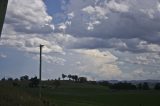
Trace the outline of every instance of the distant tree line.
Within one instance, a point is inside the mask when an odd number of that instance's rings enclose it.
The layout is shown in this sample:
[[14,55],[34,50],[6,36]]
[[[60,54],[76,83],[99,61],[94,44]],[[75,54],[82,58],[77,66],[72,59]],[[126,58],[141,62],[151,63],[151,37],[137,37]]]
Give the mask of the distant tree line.
[[[24,76],[19,77],[21,78],[16,78],[14,79],[10,77],[9,78],[5,78],[5,77],[0,80],[3,81],[7,81],[12,82],[12,85],[15,86],[23,86],[27,87],[25,86],[32,87],[36,87],[40,86],[44,87],[44,85],[39,85],[40,83],[40,81],[37,77],[37,76],[31,78],[30,79],[28,75],[24,75]],[[78,75],[74,75],[70,74],[68,75],[62,74],[62,79],[65,80],[63,79],[68,78],[69,81],[80,82],[78,83],[83,83],[87,82],[87,78],[85,77],[78,77]],[[56,88],[58,88],[61,84],[61,80],[60,82],[61,78],[60,77],[57,79],[49,81],[51,80],[49,80],[47,81],[53,83],[50,85],[52,85]],[[29,85],[26,85],[27,84]]]
[[85,77],[78,77],[78,75],[73,75],[69,74],[69,75],[62,74],[62,78],[64,81],[65,78],[69,78],[68,79],[73,81],[82,83],[87,82],[87,78]]
[[[148,83],[147,82],[136,84],[134,84],[126,82],[120,82],[116,83],[112,84],[114,83],[110,83],[107,81],[103,81],[99,82],[93,81],[87,81],[87,78],[85,77],[80,77],[77,75],[73,75],[69,74],[69,75],[62,74],[62,76],[61,76],[64,81],[67,77],[67,80],[72,81],[79,83],[87,83],[85,82],[90,83],[95,85],[98,84],[103,86],[107,86],[111,89],[118,90],[149,90],[152,88],[150,88]],[[31,78],[30,79],[28,75],[23,75],[25,76],[21,76],[19,79],[17,78],[14,79],[10,77],[9,78],[5,78],[5,77],[0,80],[3,81],[12,81],[13,86],[19,86],[19,83],[17,82],[27,82],[29,87],[37,87],[39,86],[39,82],[40,82],[38,78],[37,77],[37,76]],[[56,87],[54,88],[58,88],[61,84],[60,79],[60,76],[57,81],[56,78],[53,82],[53,85]],[[158,90],[160,90],[160,83],[156,83],[152,89]]]
[[[110,83],[107,81],[101,81],[103,82],[99,82],[97,83],[103,86],[107,86],[111,89],[120,90],[150,90],[151,89],[148,84],[147,82],[136,84],[138,85],[126,82],[119,82],[114,84]],[[156,83],[153,89],[158,90],[160,90],[160,83]]]
[[154,88],[156,90],[160,90],[160,83],[157,83]]
[[14,79],[10,77],[6,79],[5,77],[0,80],[3,81],[12,81],[13,82],[13,86],[18,86],[21,85],[17,82],[23,82],[21,81],[25,82],[24,81],[29,83],[28,86],[31,87],[38,87],[39,83],[39,78],[38,80],[37,76],[33,77],[29,79],[29,76],[27,75],[23,75],[25,76],[21,76],[19,79],[17,78]]

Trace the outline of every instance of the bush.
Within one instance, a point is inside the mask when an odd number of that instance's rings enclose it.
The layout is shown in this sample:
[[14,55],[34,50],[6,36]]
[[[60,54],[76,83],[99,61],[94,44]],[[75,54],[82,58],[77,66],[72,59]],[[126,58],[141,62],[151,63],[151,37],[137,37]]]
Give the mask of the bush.
[[160,83],[157,83],[154,88],[156,90],[160,90]]
[[142,86],[142,89],[145,90],[149,90],[150,89],[148,83],[146,82],[144,82]]
[[110,85],[111,90],[112,89],[123,90],[136,90],[138,88],[136,86],[130,83],[124,82],[125,83],[120,82],[115,84]]
[[56,88],[57,88],[61,85],[60,81],[55,79],[54,83],[55,87]]
[[38,87],[40,81],[38,81],[40,80],[36,77],[30,79],[29,87]]

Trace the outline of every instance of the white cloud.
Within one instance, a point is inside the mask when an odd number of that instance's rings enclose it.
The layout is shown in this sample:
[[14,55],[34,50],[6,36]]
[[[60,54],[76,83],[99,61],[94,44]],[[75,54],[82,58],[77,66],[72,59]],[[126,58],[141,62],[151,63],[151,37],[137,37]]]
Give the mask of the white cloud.
[[104,20],[108,19],[107,14],[108,12],[109,14],[108,8],[107,7],[103,7],[97,6],[94,7],[90,5],[88,6],[83,8],[82,11],[85,13],[81,13],[85,16],[83,17],[84,19],[82,20],[86,20],[83,22],[86,22],[87,28],[89,30],[93,30],[95,25],[99,25],[101,22],[98,20],[103,20],[104,18]]
[[68,13],[67,17],[68,15],[68,19],[72,19],[75,15],[74,16],[74,12],[70,12],[72,13]]
[[6,23],[13,27],[16,32],[33,33],[45,33],[52,32],[54,28],[54,26],[52,23],[51,25],[52,17],[48,15],[46,11],[46,7],[43,1],[41,0],[29,0],[25,1],[19,0],[9,0],[5,23]]
[[65,31],[67,27],[65,23],[61,23],[58,25],[58,29],[62,31],[62,32],[66,32]]
[[104,51],[102,52],[97,49],[90,49],[86,50],[80,49],[78,49],[74,51],[77,51],[75,52],[81,53],[90,57],[94,57],[93,58],[98,60],[101,61],[105,61],[108,62],[106,61],[111,62],[115,62],[118,58],[109,52],[108,51]]
[[160,12],[160,3],[158,3],[157,6],[158,11]]
[[[110,14],[114,12],[118,12],[122,13],[124,12],[128,12],[129,10],[128,2],[126,1],[117,1],[113,0],[109,1],[107,0],[99,1],[101,0],[95,1],[97,0],[78,1],[70,0],[70,2],[67,7],[66,10],[66,12],[70,13],[74,13],[74,17],[71,18],[71,23],[74,22],[72,23],[76,22],[79,25],[83,25],[79,27],[82,27],[83,27],[90,31],[91,31],[95,28],[94,27],[102,23],[102,21],[106,20]],[[80,28],[82,29],[84,28]]]
[[7,55],[3,53],[0,53],[0,58],[7,58]]
[[[148,48],[153,49],[149,51],[155,51],[158,47],[155,46],[160,44],[159,43],[158,39],[160,39],[159,32],[160,25],[157,21],[159,20],[159,11],[158,13],[159,4],[158,0],[138,0],[140,1],[134,0],[96,0],[78,1],[70,0],[67,6],[66,10],[66,14],[73,12],[74,13],[74,17],[70,20],[72,24],[68,27],[66,27],[66,33],[68,33],[78,38],[79,39],[86,37],[92,37],[98,40],[103,39],[103,47],[105,48],[109,47],[110,48],[115,48],[119,50],[122,50],[134,52],[146,52],[146,50],[142,50],[137,46],[137,42],[144,41],[150,43],[150,47],[146,47]],[[113,44],[109,46],[108,47],[108,43],[104,43],[105,42],[111,41],[111,39],[116,39],[112,41],[119,41],[117,42],[109,42]],[[99,43],[96,42],[97,44],[93,43],[92,49],[93,48],[99,48]],[[84,47],[83,45],[86,44],[87,46],[87,42],[91,42],[86,40],[86,42],[82,42],[82,48]],[[128,42],[133,40],[131,39],[139,39],[135,42]]]
[[[45,60],[43,61],[49,64],[53,64],[64,65],[64,64],[66,60],[62,58],[53,56],[47,54],[43,54],[42,56],[42,60]],[[33,57],[33,59],[38,60],[39,60],[39,55],[37,55]]]
[[129,8],[127,4],[126,5],[124,1],[124,3],[122,2],[118,2],[120,3],[116,2],[116,0],[112,0],[108,2],[110,3],[107,4],[107,6],[111,11],[120,12],[128,12],[129,10]]
[[53,52],[54,54],[54,52],[63,54],[63,48],[59,46],[56,42],[52,41],[44,40],[46,39],[39,36],[33,35],[19,35],[17,36],[11,36],[3,37],[0,43],[0,45],[6,45],[10,46],[15,47],[20,50],[31,53],[39,53],[39,48],[40,44],[43,44],[44,45],[43,49],[43,53],[49,53]]
[[62,33],[55,33],[51,35],[48,37],[48,41],[49,40],[53,42],[57,42],[60,46],[64,48],[71,45],[75,45],[73,44],[75,43],[79,40],[78,39],[68,34]]
[[154,19],[155,15],[154,17],[155,13],[156,12],[152,9],[141,9],[141,13],[142,12],[147,15],[152,19]]
[[140,44],[136,46],[140,49],[148,50],[146,51],[153,52],[160,52],[160,45],[156,44],[151,44],[153,43],[150,44],[145,41],[142,41],[138,43]]
[[37,52],[36,46],[38,49],[38,53],[39,51],[39,46],[40,44],[44,45],[43,50],[44,53],[55,52],[62,53],[63,51],[63,49],[57,44],[55,42],[46,40],[41,38],[36,37],[32,37],[34,38],[28,39],[25,41],[26,49],[28,48],[28,49],[32,48],[32,47],[36,49]]
[[91,14],[95,13],[96,10],[94,10],[96,9],[91,6],[89,6],[82,9],[82,11],[89,13],[87,14]]
[[43,54],[45,54],[43,57],[45,62],[52,63],[60,63],[64,61],[62,58],[52,56],[55,54],[61,54],[59,55],[65,54],[63,48],[57,43],[58,41],[50,39],[50,35],[54,35],[53,30],[54,30],[54,26],[52,22],[52,17],[48,15],[46,6],[43,1],[44,0],[29,0],[25,1],[17,0],[9,0],[7,11],[6,18],[4,26],[2,39],[0,43],[0,45],[6,46],[10,46],[15,48],[26,53],[30,53],[33,58],[36,56],[31,54],[39,54],[39,49],[40,44],[44,45],[43,50]]
[[119,78],[119,77],[121,74],[122,73],[118,66],[117,67],[116,62],[118,58],[112,54],[108,51],[100,51],[97,49],[89,50],[85,50],[79,49],[81,50],[74,50],[74,51],[83,55],[81,56],[85,58],[85,60],[83,61],[78,62],[78,67],[80,68],[78,68],[80,72],[80,74],[85,75],[91,78],[104,79],[114,79]]
[[[3,36],[0,45],[5,45],[17,48],[17,49],[31,54],[34,59],[39,59],[39,45],[41,44],[45,45],[43,48],[43,57],[44,61],[50,64],[62,64],[67,68],[62,67],[59,69],[66,70],[70,64],[75,64],[75,67],[71,70],[75,69],[79,74],[98,79],[110,79],[127,78],[132,77],[132,79],[139,78],[142,73],[144,78],[150,78],[145,76],[145,71],[144,67],[147,67],[147,65],[158,65],[160,62],[160,58],[159,54],[160,50],[159,43],[159,26],[160,26],[157,20],[159,20],[159,5],[158,0],[113,0],[69,0],[69,4],[62,2],[66,5],[63,8],[63,14],[61,14],[63,22],[61,22],[56,25],[52,25],[52,17],[48,15],[46,11],[46,7],[42,0],[29,0],[25,1],[19,0],[10,0],[3,32]],[[119,55],[113,55],[113,51],[115,52],[117,50],[122,51],[123,56]],[[74,53],[69,57],[67,57],[69,53],[73,53],[67,49],[74,49]],[[127,67],[127,72],[126,69],[123,73],[123,67]],[[112,52],[108,52],[108,48],[112,50]],[[120,58],[123,58],[124,60],[119,61]],[[123,52],[125,51],[131,51],[129,52]],[[148,52],[145,55],[144,52]],[[137,53],[142,53],[142,54],[135,54]],[[6,57],[2,55],[1,57]],[[137,67],[141,66],[142,68]],[[127,76],[125,73],[126,70]],[[122,67],[118,66],[121,65]]]

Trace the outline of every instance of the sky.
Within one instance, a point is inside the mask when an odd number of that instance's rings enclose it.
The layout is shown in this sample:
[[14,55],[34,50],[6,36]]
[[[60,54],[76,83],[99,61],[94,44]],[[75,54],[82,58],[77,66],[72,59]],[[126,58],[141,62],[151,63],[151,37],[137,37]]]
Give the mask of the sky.
[[160,79],[160,5],[160,0],[9,0],[6,16],[2,33],[2,37],[0,41],[0,78],[7,77],[5,78],[11,77],[15,78],[24,75],[28,75],[31,77],[38,76],[39,68],[39,45],[41,44],[45,45],[42,52],[42,79],[55,79],[62,76],[60,74],[73,74],[86,77],[90,80],[131,80]]

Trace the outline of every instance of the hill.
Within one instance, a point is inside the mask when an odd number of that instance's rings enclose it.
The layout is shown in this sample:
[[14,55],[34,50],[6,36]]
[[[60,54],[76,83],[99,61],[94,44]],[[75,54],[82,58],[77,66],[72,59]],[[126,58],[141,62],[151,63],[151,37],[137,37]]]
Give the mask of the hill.
[[160,106],[159,97],[160,99],[160,92],[158,91],[151,90],[147,91],[123,91],[111,90],[107,87],[98,85],[96,85],[89,83],[77,83],[70,81],[60,81],[60,86],[56,88],[55,89],[54,81],[45,81],[41,83],[43,84],[42,91],[42,99],[39,99],[39,88],[32,88],[25,86],[18,86],[14,87],[6,82],[2,84],[1,83],[0,94],[0,106],[39,106],[38,103],[42,106]]

